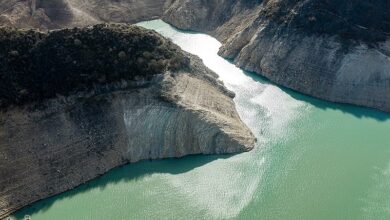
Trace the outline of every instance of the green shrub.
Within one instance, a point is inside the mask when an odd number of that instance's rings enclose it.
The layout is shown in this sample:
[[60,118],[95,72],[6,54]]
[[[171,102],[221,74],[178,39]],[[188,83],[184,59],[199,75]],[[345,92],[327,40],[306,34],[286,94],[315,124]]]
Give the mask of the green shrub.
[[12,104],[18,105],[34,101],[39,101],[53,97],[57,94],[67,95],[71,93],[90,89],[94,84],[107,83],[123,80],[132,80],[140,76],[147,78],[167,70],[176,71],[189,65],[189,61],[186,61],[186,57],[177,46],[155,32],[131,25],[108,24],[102,24],[91,27],[59,30],[46,34],[34,31],[23,31],[7,28],[0,29],[0,107],[4,108]]

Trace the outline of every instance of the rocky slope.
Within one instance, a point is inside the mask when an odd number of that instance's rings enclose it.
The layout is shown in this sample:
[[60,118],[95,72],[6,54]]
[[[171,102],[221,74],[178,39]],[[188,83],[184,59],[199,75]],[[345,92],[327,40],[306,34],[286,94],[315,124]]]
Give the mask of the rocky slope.
[[145,159],[155,159],[173,157],[180,157],[191,154],[218,154],[248,151],[253,148],[255,139],[251,132],[242,122],[237,113],[232,99],[234,95],[224,87],[215,74],[205,67],[200,59],[182,51],[175,45],[155,32],[132,26],[122,25],[98,25],[93,27],[54,31],[47,34],[34,31],[21,31],[13,29],[1,29],[0,38],[2,67],[0,84],[2,105],[0,115],[0,219],[35,201],[69,190],[98,176],[117,166]]
[[4,25],[16,27],[31,27],[43,29],[50,29],[90,25],[105,22],[117,22],[134,23],[139,21],[155,19],[161,17],[165,0],[79,0],[0,0],[0,25]]
[[340,1],[331,1],[309,0],[305,1],[289,0],[242,0],[238,1],[228,0],[193,1],[189,0],[168,0],[164,18],[168,22],[182,29],[202,31],[213,35],[224,43],[219,54],[232,60],[239,66],[247,70],[256,72],[283,86],[323,99],[335,102],[347,103],[375,108],[390,112],[390,13],[390,2],[385,0],[363,1],[344,0]]
[[0,5],[0,24],[46,28],[87,25],[107,21],[133,22],[161,17],[170,24],[182,29],[206,32],[218,38],[223,44],[219,54],[232,60],[240,67],[260,74],[279,84],[306,94],[330,101],[366,106],[390,112],[390,39],[390,2],[385,0],[361,1],[346,0],[336,1],[308,0],[211,0],[207,1],[197,0],[114,0],[1,0]]

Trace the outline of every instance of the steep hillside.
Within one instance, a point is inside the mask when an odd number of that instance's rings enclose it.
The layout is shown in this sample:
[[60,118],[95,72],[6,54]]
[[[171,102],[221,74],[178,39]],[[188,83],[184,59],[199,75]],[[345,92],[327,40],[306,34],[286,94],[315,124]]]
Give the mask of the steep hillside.
[[103,0],[0,0],[0,25],[5,25],[15,27],[31,27],[43,29],[52,29],[68,27],[83,26],[105,22],[118,22],[133,23],[144,20],[156,19],[162,16],[165,0],[136,0],[132,1],[126,0],[117,0],[113,1]]
[[219,53],[225,57],[232,60],[240,67],[260,74],[279,84],[306,94],[330,101],[353,104],[375,108],[385,111],[390,111],[390,14],[390,3],[384,0],[364,1],[330,1],[310,0],[306,1],[288,0],[246,1],[217,0],[205,1],[174,0],[168,1],[164,17],[166,21],[182,29],[202,31],[214,35],[224,43]]
[[0,98],[2,105],[0,112],[0,219],[35,201],[66,191],[97,177],[118,166],[147,159],[175,158],[193,154],[222,154],[249,151],[254,147],[255,137],[239,117],[233,101],[234,94],[226,89],[215,73],[206,68],[200,59],[185,52],[175,45],[155,32],[134,26],[111,24],[41,33],[33,30],[23,31],[6,28],[0,30],[1,64]]
[[175,70],[188,67],[189,61],[177,46],[153,32],[144,30],[135,26],[113,25],[106,25],[102,24],[86,29],[66,29],[54,32],[48,34],[31,30],[27,31],[22,31],[10,28],[0,28],[0,107],[6,107],[11,104],[22,104],[26,102],[38,101],[47,98],[51,98],[57,95],[68,95],[72,92],[87,90],[96,84],[109,83],[121,80],[133,80],[137,77],[151,78],[154,74],[160,74],[166,71]]
[[219,54],[232,60],[240,67],[266,77],[278,84],[315,97],[335,102],[347,103],[375,108],[385,111],[390,111],[390,78],[389,65],[390,43],[389,39],[390,27],[390,2],[383,0],[364,1],[284,0],[211,0],[207,1],[197,0],[134,0],[81,0],[1,0],[0,5],[0,24],[17,27],[35,27],[44,30],[65,27],[82,26],[110,21],[130,23],[162,17],[166,21],[181,29],[205,32],[217,37],[223,44]]

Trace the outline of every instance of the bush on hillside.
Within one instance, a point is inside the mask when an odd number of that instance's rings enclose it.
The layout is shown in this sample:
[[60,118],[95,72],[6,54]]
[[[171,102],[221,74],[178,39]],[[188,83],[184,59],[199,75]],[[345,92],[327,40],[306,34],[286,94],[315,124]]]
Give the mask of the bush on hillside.
[[18,105],[34,101],[39,101],[56,96],[58,94],[67,95],[72,92],[89,90],[94,84],[109,83],[122,80],[132,80],[139,76],[147,78],[168,70],[173,71],[188,67],[189,61],[178,46],[154,32],[136,26],[115,24],[101,24],[92,27],[68,29],[54,31],[47,34],[31,30],[25,31],[6,28],[0,29],[0,108],[6,107],[12,104]]

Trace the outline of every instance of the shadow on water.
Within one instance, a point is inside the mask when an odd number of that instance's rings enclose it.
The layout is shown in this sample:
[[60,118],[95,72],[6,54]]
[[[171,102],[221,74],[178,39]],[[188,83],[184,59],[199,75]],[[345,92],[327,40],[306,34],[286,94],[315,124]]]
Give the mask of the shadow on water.
[[[337,110],[342,112],[346,114],[350,114],[358,118],[368,118],[383,122],[390,120],[390,114],[385,112],[370,108],[353,105],[349,104],[335,103],[319,99],[300,93],[296,91],[283,86],[277,85],[265,77],[253,72],[244,71],[245,74],[250,77],[255,81],[260,82],[264,84],[274,85],[278,87],[293,98],[300,101],[306,102],[320,109],[325,110]],[[230,61],[232,64],[235,64]]]
[[121,182],[128,182],[137,181],[147,176],[154,174],[180,174],[188,172],[198,167],[200,167],[206,164],[219,159],[226,159],[234,155],[200,155],[188,156],[178,159],[168,159],[149,161],[142,161],[137,163],[125,165],[114,169],[103,175],[74,189],[55,196],[53,197],[36,202],[22,209],[13,215],[14,218],[21,219],[26,215],[32,215],[49,210],[53,204],[64,199],[70,199],[78,194],[82,194],[97,188],[104,190],[109,184],[113,184]]

